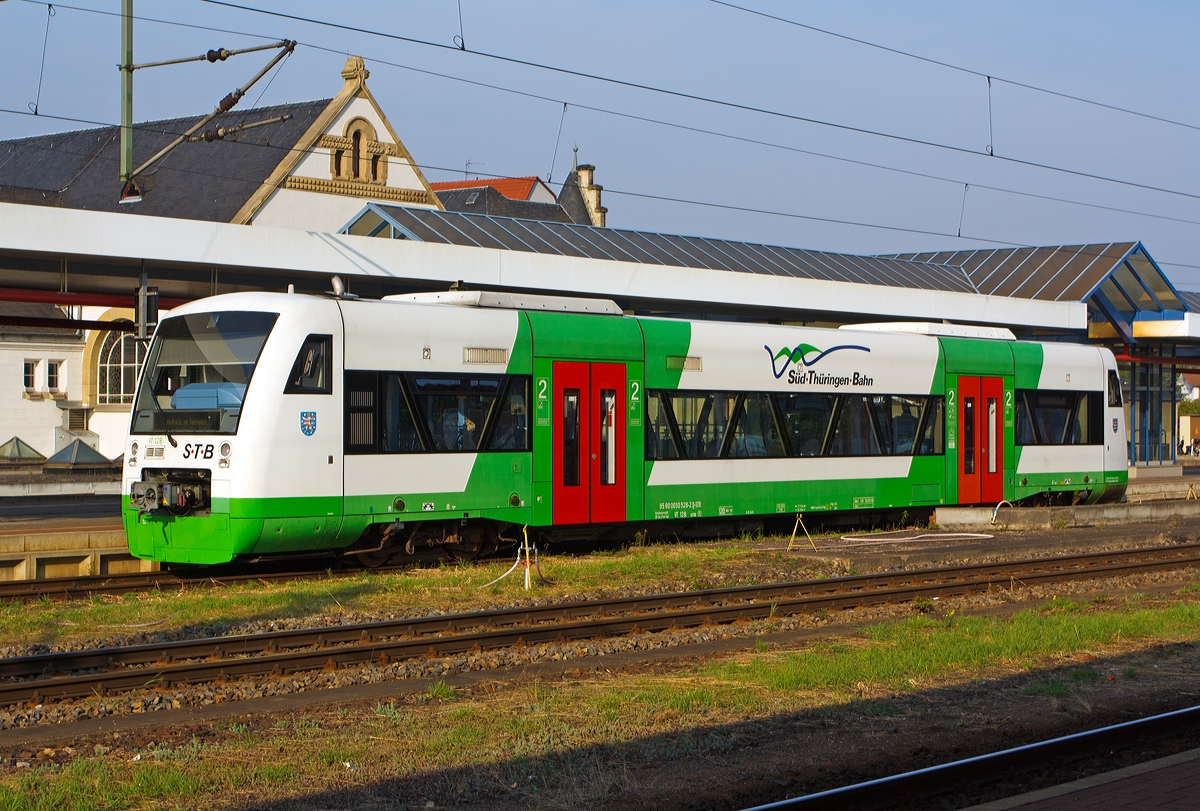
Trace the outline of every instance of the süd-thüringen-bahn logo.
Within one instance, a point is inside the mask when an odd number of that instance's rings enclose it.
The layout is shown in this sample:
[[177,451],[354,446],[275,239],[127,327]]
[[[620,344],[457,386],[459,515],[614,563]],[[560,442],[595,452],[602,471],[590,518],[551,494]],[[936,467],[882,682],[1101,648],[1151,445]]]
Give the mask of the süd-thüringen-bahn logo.
[[[778,379],[782,377],[792,365],[807,367],[813,366],[829,354],[842,350],[858,350],[870,353],[869,347],[854,345],[838,345],[825,350],[821,350],[809,344],[801,343],[793,349],[785,347],[777,352],[773,351],[769,346],[763,345],[771,358],[774,377]],[[784,361],[782,366],[778,365],[780,360]]]

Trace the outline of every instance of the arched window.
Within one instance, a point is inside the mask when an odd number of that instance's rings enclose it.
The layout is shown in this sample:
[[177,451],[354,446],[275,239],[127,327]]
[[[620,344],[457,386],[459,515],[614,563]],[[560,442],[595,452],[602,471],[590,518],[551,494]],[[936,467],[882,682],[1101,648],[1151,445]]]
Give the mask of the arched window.
[[146,354],[146,347],[129,334],[114,331],[110,331],[105,338],[98,353],[97,370],[97,404],[129,404],[133,402],[138,375]]
[[359,130],[355,130],[352,135],[352,154],[351,163],[352,177],[357,180],[360,176],[360,168],[361,150],[362,132]]

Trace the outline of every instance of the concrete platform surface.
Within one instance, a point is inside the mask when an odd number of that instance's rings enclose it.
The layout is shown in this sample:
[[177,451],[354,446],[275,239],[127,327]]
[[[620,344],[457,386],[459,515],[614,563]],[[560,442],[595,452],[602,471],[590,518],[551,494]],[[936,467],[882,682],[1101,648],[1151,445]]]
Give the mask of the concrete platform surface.
[[[1004,506],[997,513],[993,507],[939,507],[935,512],[934,519],[940,528],[970,528],[991,527],[999,529],[1056,529],[1114,524],[1139,523],[1177,518],[1189,518],[1200,517],[1200,497],[1191,499],[1043,508],[1016,508]],[[994,513],[997,521],[992,523]]]
[[1103,811],[1141,811],[1146,808],[1167,811],[1200,811],[1200,748],[1060,785],[973,807],[964,811]]

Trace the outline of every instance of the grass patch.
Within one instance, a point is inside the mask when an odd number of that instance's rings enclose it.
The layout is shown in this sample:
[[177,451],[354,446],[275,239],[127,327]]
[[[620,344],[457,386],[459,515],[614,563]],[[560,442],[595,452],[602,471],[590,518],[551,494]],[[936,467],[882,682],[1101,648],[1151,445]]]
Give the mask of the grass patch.
[[[73,601],[0,602],[0,645],[59,642],[132,632],[132,626],[154,623],[153,632],[189,626],[301,617],[317,614],[384,613],[475,610],[498,602],[511,603],[529,599],[519,578],[509,578],[484,591],[478,587],[502,575],[512,563],[510,558],[462,566],[453,564],[386,575],[364,574],[329,580],[288,583],[249,583],[217,588],[100,596]],[[773,552],[752,550],[736,540],[709,544],[672,544],[636,546],[579,556],[543,556],[542,568],[557,585],[538,587],[537,596],[554,598],[583,593],[611,593],[616,586],[659,591],[697,589],[790,579],[827,576],[835,571],[833,565],[775,559]]]

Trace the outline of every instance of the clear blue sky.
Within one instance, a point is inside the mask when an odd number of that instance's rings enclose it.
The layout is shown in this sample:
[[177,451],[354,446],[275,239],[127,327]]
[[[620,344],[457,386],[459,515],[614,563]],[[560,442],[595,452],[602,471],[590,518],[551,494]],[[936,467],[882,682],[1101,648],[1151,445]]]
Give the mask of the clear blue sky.
[[[225,8],[193,0],[135,0],[135,14],[302,42],[264,94],[261,105],[326,97],[337,92],[346,53],[362,54],[371,70],[370,87],[430,180],[459,178],[469,158],[483,174],[548,176],[564,101],[569,102],[552,176],[556,187],[568,171],[575,144],[581,160],[595,165],[613,226],[861,253],[975,247],[1002,242],[1041,245],[1140,239],[1182,289],[1200,289],[1200,267],[1200,225],[1046,201],[979,188],[993,186],[1200,222],[1200,200],[1029,167],[980,154],[967,154],[696,102],[505,63],[470,53],[438,49]],[[571,0],[462,0],[463,31],[468,48],[981,152],[992,141],[996,155],[1200,195],[1200,132],[1058,98],[1000,82],[992,83],[990,136],[986,80],[697,0],[578,2]],[[740,0],[741,5],[1008,79],[1200,126],[1199,4],[1183,2],[830,2]],[[39,112],[112,123],[119,118],[119,20],[57,6],[50,25]],[[416,2],[237,0],[245,4],[448,44],[460,32],[457,0]],[[216,65],[192,64],[137,72],[135,113],[138,120],[203,113],[265,63],[270,54],[254,54]],[[24,111],[37,96],[47,13],[45,4],[0,0],[0,107]],[[150,61],[254,44],[264,40],[138,21],[135,61]],[[966,182],[959,183],[920,178],[573,107],[587,105]],[[621,191],[935,232],[920,234],[710,208],[623,195]],[[0,138],[81,128],[49,118],[0,114]],[[562,100],[538,100],[388,66],[383,60]],[[115,13],[120,0],[71,0],[68,4]],[[248,106],[267,83],[249,93]]]

